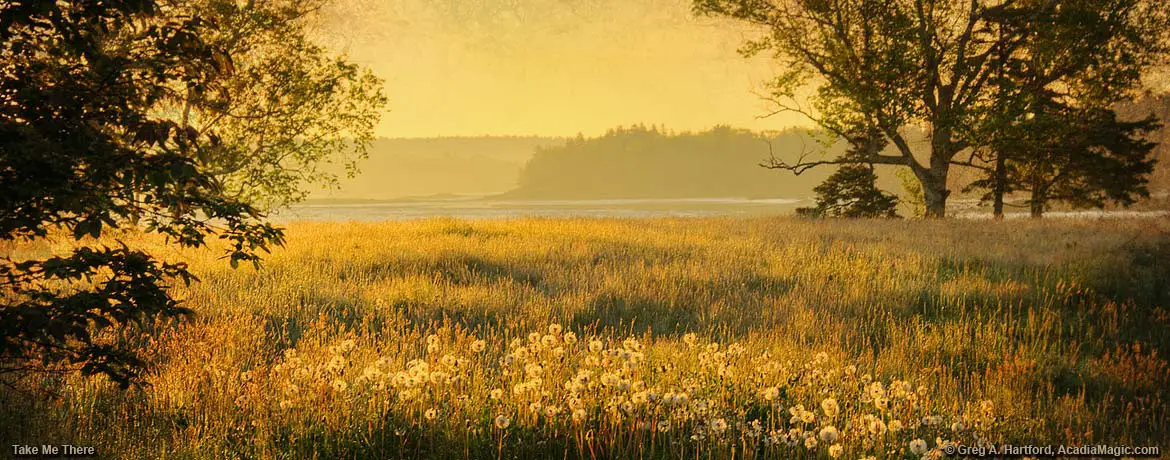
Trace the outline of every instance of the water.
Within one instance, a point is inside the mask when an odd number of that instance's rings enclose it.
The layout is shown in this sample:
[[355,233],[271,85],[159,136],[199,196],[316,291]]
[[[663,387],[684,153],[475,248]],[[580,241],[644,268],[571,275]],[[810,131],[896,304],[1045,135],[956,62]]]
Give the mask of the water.
[[[796,207],[812,205],[811,200],[783,198],[763,199],[730,198],[640,199],[544,200],[508,200],[472,197],[455,197],[439,199],[407,199],[392,201],[344,203],[313,203],[299,204],[273,214],[273,220],[279,222],[302,221],[394,221],[446,217],[462,219],[501,219],[523,217],[573,218],[578,217],[603,218],[688,217],[792,215]],[[1169,211],[1088,210],[1084,211],[1051,211],[1044,214],[1046,219],[1161,218],[1170,217]],[[948,213],[951,217],[963,219],[991,219],[990,209],[976,207],[974,202],[956,201]],[[1029,217],[1027,213],[1014,212],[1006,214],[1009,219]]]
[[466,219],[497,219],[521,217],[583,217],[606,218],[735,216],[790,215],[796,207],[808,204],[808,200],[794,199],[700,198],[678,199],[606,199],[584,200],[505,200],[474,198],[444,199],[349,203],[319,203],[299,204],[273,214],[273,220],[280,222],[303,220],[316,221],[370,221],[407,220],[443,217]]

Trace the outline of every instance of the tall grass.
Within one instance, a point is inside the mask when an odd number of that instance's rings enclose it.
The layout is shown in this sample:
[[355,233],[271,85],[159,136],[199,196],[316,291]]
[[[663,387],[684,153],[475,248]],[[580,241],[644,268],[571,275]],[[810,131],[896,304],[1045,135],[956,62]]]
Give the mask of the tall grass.
[[[0,430],[8,444],[74,443],[117,457],[236,458],[438,457],[521,458],[693,457],[742,458],[901,458],[939,455],[948,443],[1166,445],[1170,432],[1166,401],[1170,378],[1166,356],[1170,348],[1170,224],[1163,220],[1015,222],[805,221],[782,219],[530,220],[504,221],[437,220],[381,224],[297,223],[290,226],[288,245],[268,258],[262,270],[231,270],[211,252],[179,252],[156,241],[132,237],[163,255],[190,261],[203,282],[176,291],[198,315],[183,325],[162,327],[139,346],[156,363],[147,387],[123,392],[98,379],[44,378],[26,383],[60,394],[57,399],[35,400],[6,394]],[[65,248],[44,244],[16,249],[31,256]]]

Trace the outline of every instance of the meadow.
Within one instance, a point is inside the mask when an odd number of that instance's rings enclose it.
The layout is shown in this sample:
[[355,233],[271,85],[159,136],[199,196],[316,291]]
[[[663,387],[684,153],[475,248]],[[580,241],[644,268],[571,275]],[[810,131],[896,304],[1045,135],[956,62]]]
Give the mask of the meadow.
[[[1090,444],[1170,447],[1170,365],[1170,220],[1158,219],[1011,221],[810,221],[785,218],[531,219],[490,221],[432,220],[391,223],[291,223],[287,245],[267,257],[262,269],[232,269],[212,251],[181,252],[153,239],[125,236],[166,256],[188,260],[202,282],[174,289],[196,313],[182,324],[155,324],[150,338],[128,337],[155,363],[146,386],[123,391],[100,379],[45,375],[23,383],[57,396],[36,399],[10,392],[0,395],[0,434],[7,443],[94,445],[106,457],[133,458],[937,458],[951,445]],[[16,254],[41,255],[69,248],[66,240],[16,248]]]

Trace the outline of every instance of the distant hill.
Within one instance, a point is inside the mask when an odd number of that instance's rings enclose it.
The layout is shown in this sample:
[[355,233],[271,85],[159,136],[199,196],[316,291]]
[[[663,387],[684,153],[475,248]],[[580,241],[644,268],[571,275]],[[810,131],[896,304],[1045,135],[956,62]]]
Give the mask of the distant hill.
[[731,197],[761,198],[810,196],[812,188],[831,172],[826,167],[797,176],[790,173],[765,169],[757,166],[773,152],[781,158],[793,158],[801,152],[819,150],[818,146],[805,130],[790,130],[777,133],[764,134],[722,126],[700,133],[667,133],[656,128],[636,127],[615,129],[598,138],[576,138],[559,145],[541,147],[520,173],[519,187],[505,196],[524,199],[652,198]]
[[340,190],[315,192],[310,198],[314,200],[381,200],[417,196],[444,195],[490,195],[502,193],[515,188],[522,167],[539,147],[547,147],[564,143],[564,139],[541,137],[506,137],[484,136],[472,137],[377,139],[371,145],[368,159],[359,163],[360,174],[353,178],[341,178]]

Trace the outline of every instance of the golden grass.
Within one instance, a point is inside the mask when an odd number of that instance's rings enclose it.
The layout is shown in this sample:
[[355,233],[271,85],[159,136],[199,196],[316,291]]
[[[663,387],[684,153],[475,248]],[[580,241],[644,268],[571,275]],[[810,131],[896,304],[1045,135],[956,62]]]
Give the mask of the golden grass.
[[[1162,220],[1017,222],[805,221],[786,219],[533,220],[471,221],[441,220],[381,224],[297,223],[288,227],[289,244],[269,257],[262,270],[229,270],[214,252],[182,252],[136,237],[162,254],[189,260],[204,282],[177,291],[198,314],[182,326],[165,328],[139,345],[157,363],[146,388],[122,392],[95,378],[38,381],[62,395],[59,400],[30,402],[8,397],[0,430],[13,443],[75,442],[115,457],[237,458],[544,458],[548,457],[903,458],[937,455],[947,443],[1160,445],[1170,438],[1167,408],[1170,282],[1170,224]],[[44,244],[17,250],[31,255],[63,249]]]

